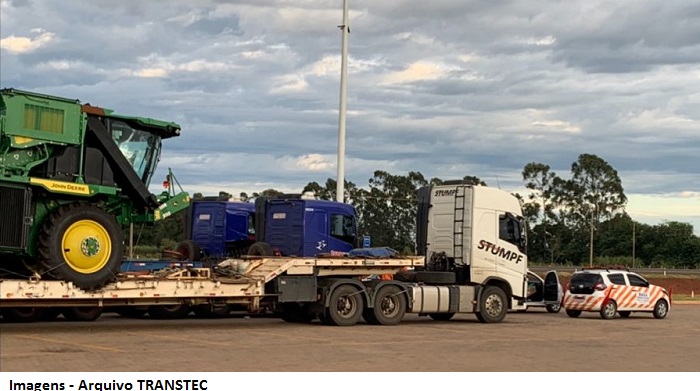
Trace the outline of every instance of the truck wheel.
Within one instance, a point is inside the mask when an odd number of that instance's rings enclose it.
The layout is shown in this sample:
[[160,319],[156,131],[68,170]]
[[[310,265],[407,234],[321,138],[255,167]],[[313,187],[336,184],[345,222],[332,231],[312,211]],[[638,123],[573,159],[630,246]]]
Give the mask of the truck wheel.
[[62,310],[63,317],[68,321],[75,322],[87,322],[94,321],[101,316],[104,308],[102,307],[67,307]]
[[149,306],[148,313],[152,318],[157,319],[163,320],[180,319],[185,317],[189,314],[191,310],[190,306],[182,304],[177,304],[175,305],[155,305]]
[[5,322],[16,323],[28,323],[35,322],[41,319],[44,312],[44,308],[28,307],[18,307],[14,308],[3,308],[2,313],[3,319]]
[[454,317],[455,313],[434,313],[432,314],[428,314],[428,316],[434,320],[439,321],[448,321],[452,319]]
[[606,319],[611,319],[616,315],[617,311],[617,306],[614,300],[609,300],[607,304],[606,304],[601,308],[600,313],[601,318]]
[[196,262],[202,260],[202,255],[200,247],[194,241],[190,240],[185,240],[179,244],[176,250],[183,258],[184,260],[188,260]]
[[582,312],[583,311],[577,310],[568,310],[567,308],[566,313],[567,315],[572,318],[576,318],[580,316]]
[[508,308],[506,296],[501,288],[494,286],[487,286],[482,293],[479,304],[479,313],[481,316],[477,318],[483,323],[500,323],[505,318]]
[[203,304],[193,307],[194,314],[201,318],[223,318],[228,317],[231,311],[231,306],[225,303],[221,304],[216,304],[206,303],[208,304]]
[[326,323],[338,326],[348,326],[356,324],[362,315],[364,307],[364,300],[362,295],[358,289],[351,285],[341,285],[331,293],[329,307],[325,309],[325,316],[321,319]]
[[61,206],[48,217],[42,228],[39,238],[38,247],[39,261],[49,275],[55,279],[69,281],[80,288],[88,290],[100,288],[116,278],[123,256],[123,237],[122,232],[114,217],[96,206],[83,203],[74,203]]
[[280,316],[283,321],[290,323],[310,323],[314,320],[315,316],[314,314],[310,312],[308,304],[290,303],[282,303],[282,311]]
[[262,242],[257,242],[250,246],[248,251],[248,255],[260,256],[265,257],[273,256],[274,254],[272,247],[268,243]]
[[379,289],[374,299],[374,308],[365,310],[371,310],[373,314],[373,318],[377,319],[377,324],[386,325],[395,325],[401,322],[402,319],[406,312],[407,306],[406,298],[401,289],[394,285],[388,285]]
[[663,319],[667,316],[668,312],[668,304],[665,299],[660,299],[656,304],[654,308],[653,314],[656,319]]

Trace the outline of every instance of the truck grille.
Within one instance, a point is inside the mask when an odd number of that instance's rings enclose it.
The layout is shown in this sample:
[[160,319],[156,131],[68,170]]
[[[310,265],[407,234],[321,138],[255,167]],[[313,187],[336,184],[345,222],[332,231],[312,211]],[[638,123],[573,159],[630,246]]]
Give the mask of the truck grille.
[[8,248],[24,249],[27,244],[31,224],[25,223],[31,221],[31,190],[27,188],[20,188],[8,187],[0,185],[0,246]]

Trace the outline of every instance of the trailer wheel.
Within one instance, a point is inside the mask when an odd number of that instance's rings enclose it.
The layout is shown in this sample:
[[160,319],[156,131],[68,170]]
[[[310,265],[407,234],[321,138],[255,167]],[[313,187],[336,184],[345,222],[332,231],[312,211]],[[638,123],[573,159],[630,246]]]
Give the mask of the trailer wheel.
[[148,311],[148,306],[124,306],[122,307],[116,307],[114,311],[119,315],[123,317],[130,318],[142,318]]
[[434,313],[432,314],[428,314],[428,316],[434,320],[439,321],[448,321],[452,319],[455,315],[455,313]]
[[223,318],[228,317],[231,311],[231,307],[228,303],[216,304],[206,303],[208,304],[201,304],[193,307],[193,310],[196,316],[203,318]]
[[75,203],[61,206],[49,216],[43,226],[39,236],[38,249],[40,264],[53,279],[70,281],[78,287],[87,290],[100,288],[116,278],[123,256],[123,234],[114,217],[103,210],[93,205],[82,203]]
[[194,241],[190,240],[185,240],[179,244],[176,250],[183,258],[184,260],[188,260],[196,262],[202,260],[202,253],[200,247]]
[[268,243],[264,242],[256,242],[250,246],[248,251],[248,255],[260,256],[265,257],[273,256],[274,252],[272,248]]
[[177,304],[173,305],[155,305],[149,306],[148,312],[149,316],[155,319],[167,320],[176,319],[180,319],[185,317],[191,312],[191,307],[187,305],[181,304]]
[[61,315],[62,311],[60,307],[48,307],[43,309],[43,312],[40,319],[42,321],[53,321]]
[[477,317],[481,323],[500,323],[505,318],[507,311],[507,299],[505,294],[502,289],[496,286],[487,286],[482,293],[479,304],[479,312],[477,312]]
[[44,313],[44,309],[35,307],[17,307],[15,308],[3,308],[2,312],[3,320],[10,323],[28,323],[35,322],[41,319]]
[[94,321],[101,316],[104,308],[102,307],[67,307],[62,310],[63,315],[68,321],[75,322],[89,322]]
[[282,311],[279,317],[286,322],[291,323],[311,323],[315,319],[315,315],[311,312],[308,304],[290,303],[282,303]]
[[[387,325],[395,325],[401,322],[406,312],[407,307],[406,298],[400,288],[394,285],[388,285],[379,289],[374,299],[374,307],[371,309],[366,309],[366,311],[372,310],[372,320],[376,319],[377,323],[376,324]],[[367,323],[375,324],[371,322]]]
[[361,293],[355,286],[345,284],[338,287],[331,293],[329,307],[325,309],[325,313],[321,320],[325,323],[338,326],[348,326],[356,324],[362,315],[364,307],[364,299]]

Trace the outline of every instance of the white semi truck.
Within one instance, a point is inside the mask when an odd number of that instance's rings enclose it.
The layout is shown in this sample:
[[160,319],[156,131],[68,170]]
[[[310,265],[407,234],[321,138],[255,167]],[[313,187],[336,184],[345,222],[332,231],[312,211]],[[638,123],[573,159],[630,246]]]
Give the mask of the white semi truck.
[[[0,279],[0,310],[5,321],[33,321],[57,315],[59,309],[68,320],[93,320],[106,308],[147,310],[151,316],[163,318],[186,315],[192,309],[205,308],[209,314],[226,315],[234,305],[242,306],[252,313],[267,310],[278,313],[285,321],[298,323],[319,320],[329,325],[350,326],[363,319],[370,324],[397,325],[407,312],[427,315],[437,320],[448,320],[457,313],[474,313],[481,322],[496,323],[503,320],[508,310],[526,309],[527,263],[525,229],[520,204],[514,196],[499,189],[455,183],[420,189],[417,225],[418,257],[378,258],[350,256],[306,258],[278,257],[261,257],[226,261],[218,267],[163,270],[145,275],[121,275],[114,283],[93,291],[82,290],[70,282],[38,279]],[[363,277],[383,274],[395,275],[392,280],[370,279]]]

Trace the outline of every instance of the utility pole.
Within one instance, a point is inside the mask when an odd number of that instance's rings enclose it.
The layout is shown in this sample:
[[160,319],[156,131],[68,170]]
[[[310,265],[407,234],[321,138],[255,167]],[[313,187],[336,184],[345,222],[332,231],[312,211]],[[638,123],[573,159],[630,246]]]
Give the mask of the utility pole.
[[593,257],[594,235],[594,213],[592,209],[591,213],[590,226],[590,234],[589,255],[589,267],[593,268]]
[[632,255],[633,261],[632,266],[634,270],[635,267],[635,260],[636,240],[636,223],[637,222],[633,221],[632,244]]
[[339,120],[338,133],[337,177],[336,200],[339,202],[344,202],[345,162],[346,104],[347,64],[348,36],[349,32],[348,17],[348,8],[349,10],[348,0],[343,0],[343,20],[342,25],[338,26],[341,30],[342,40],[341,65],[340,90]]

